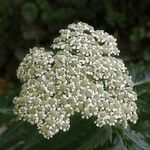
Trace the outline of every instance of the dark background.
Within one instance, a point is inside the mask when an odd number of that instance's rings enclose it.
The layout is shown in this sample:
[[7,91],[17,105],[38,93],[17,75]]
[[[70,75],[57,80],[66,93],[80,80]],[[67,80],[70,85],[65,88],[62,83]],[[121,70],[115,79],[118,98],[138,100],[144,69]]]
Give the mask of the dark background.
[[137,63],[142,61],[144,65],[149,63],[150,59],[150,52],[148,40],[150,37],[150,32],[148,29],[150,26],[149,14],[150,4],[149,0],[105,0],[29,0],[0,0],[0,94],[6,86],[16,86],[16,70],[19,64],[19,63],[28,51],[29,48],[35,46],[43,46],[50,47],[53,39],[57,34],[58,36],[58,31],[63,28],[66,28],[68,24],[75,22],[82,21],[87,23],[91,25],[97,29],[102,29],[113,35],[117,38],[118,42],[118,46],[121,52],[121,55],[125,61],[130,61]]
[[[150,32],[150,9],[150,0],[29,0],[0,0],[0,150],[11,148],[11,150],[40,150],[44,149],[73,150],[79,147],[83,150],[92,150],[98,147],[104,150],[149,150],[149,146],[144,142],[150,143],[150,81],[150,48],[149,44]],[[131,124],[132,133],[130,130],[122,130],[120,127],[110,128],[95,129],[92,121],[92,126],[89,121],[82,120],[77,117],[72,125],[72,127],[69,132],[58,135],[52,140],[46,140],[38,134],[37,129],[24,122],[16,122],[16,119],[12,111],[13,107],[12,101],[20,89],[21,84],[16,77],[16,70],[23,57],[29,52],[29,48],[36,46],[41,46],[49,48],[54,38],[59,34],[58,31],[63,28],[66,28],[68,24],[80,21],[85,22],[97,29],[102,29],[117,38],[118,46],[121,52],[120,56],[124,61],[129,70],[135,84],[134,88],[138,95],[138,102],[137,100],[139,120],[136,125]],[[142,139],[144,135],[145,140]]]

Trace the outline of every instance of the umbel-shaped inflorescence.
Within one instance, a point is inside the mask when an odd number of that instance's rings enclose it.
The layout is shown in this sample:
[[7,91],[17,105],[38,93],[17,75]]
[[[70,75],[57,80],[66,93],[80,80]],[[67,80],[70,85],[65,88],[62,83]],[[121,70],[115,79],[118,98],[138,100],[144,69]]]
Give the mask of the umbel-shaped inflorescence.
[[114,126],[116,124],[122,124],[125,128],[127,124],[128,119],[135,124],[138,118],[136,112],[137,107],[135,101],[137,98],[136,94],[133,90],[133,83],[122,60],[118,58],[119,52],[115,38],[102,30],[95,30],[90,26],[84,23],[80,22],[78,23],[69,25],[67,29],[60,30],[60,36],[54,39],[54,41],[51,47],[56,53],[48,52],[43,48],[36,48],[30,49],[30,53],[24,58],[17,71],[18,78],[23,82],[22,89],[19,96],[14,98],[14,103],[15,105],[14,110],[15,114],[19,116],[19,118],[29,122],[32,124],[36,124],[39,131],[46,139],[52,137],[61,130],[66,131],[70,129],[70,116],[77,112],[81,114],[82,118],[89,118],[93,116],[97,118],[94,123],[99,127],[106,125]]

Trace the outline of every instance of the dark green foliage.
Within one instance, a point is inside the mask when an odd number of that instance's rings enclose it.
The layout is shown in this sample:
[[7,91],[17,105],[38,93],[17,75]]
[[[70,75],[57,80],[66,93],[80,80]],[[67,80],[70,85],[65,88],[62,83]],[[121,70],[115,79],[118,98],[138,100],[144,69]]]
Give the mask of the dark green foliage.
[[[141,1],[131,0],[127,1],[123,0],[55,0],[0,0],[0,133],[3,128],[4,132],[0,136],[0,150],[6,150],[10,148],[17,150],[77,150],[130,150],[150,150],[150,123],[150,53],[149,42],[150,34],[149,30],[150,25],[149,16],[150,0]],[[19,92],[20,84],[16,78],[16,70],[21,60],[28,51],[28,47],[39,46],[50,46],[54,37],[58,34],[59,29],[65,28],[69,23],[80,21],[86,22],[98,29],[103,29],[116,37],[118,41],[118,46],[121,51],[121,56],[127,65],[135,83],[134,89],[138,95],[138,100],[137,100],[139,120],[135,125],[131,124],[127,129],[123,129],[121,126],[113,127],[106,126],[98,129],[93,123],[93,120],[87,120],[81,119],[80,115],[75,115],[71,120],[71,128],[68,132],[56,134],[53,139],[47,140],[38,134],[36,127],[22,121],[18,121],[12,110],[13,108],[12,100]]]
[[142,150],[149,150],[150,146],[149,148],[150,145],[146,143],[144,138],[142,134],[141,136],[141,134],[136,132],[132,130],[128,130],[130,129],[124,131],[124,135],[129,139],[127,140],[131,140],[132,143],[133,141],[133,143],[136,147],[137,149]]
[[104,127],[100,129],[98,129],[91,134],[87,139],[83,140],[83,142],[82,142],[80,147],[76,149],[79,150],[91,150],[95,149],[99,147],[104,147],[104,145],[107,146],[105,145],[109,146],[107,145],[112,142],[112,128],[110,127]]
[[25,20],[30,23],[31,22],[35,21],[36,20],[38,15],[38,11],[37,6],[33,3],[27,3],[23,5],[22,10],[22,15]]

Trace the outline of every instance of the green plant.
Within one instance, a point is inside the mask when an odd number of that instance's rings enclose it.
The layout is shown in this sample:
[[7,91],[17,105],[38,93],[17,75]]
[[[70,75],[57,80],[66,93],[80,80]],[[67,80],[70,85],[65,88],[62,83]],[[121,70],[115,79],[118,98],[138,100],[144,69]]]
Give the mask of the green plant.
[[[95,0],[91,1],[87,0],[54,0],[32,0],[32,2],[28,0],[0,0],[0,127],[3,131],[0,135],[0,149],[4,150],[12,147],[17,150],[22,149],[40,150],[43,149],[61,149],[70,150],[79,148],[80,149],[115,149],[144,150],[149,148],[145,142],[150,143],[150,108],[150,103],[149,99],[150,95],[150,73],[149,69],[150,56],[149,39],[150,35],[148,30],[150,25],[149,18],[149,10],[150,0],[138,0],[123,1],[117,0]],[[136,125],[131,125],[126,131],[119,127],[114,128],[106,127],[99,130],[92,125],[92,121],[82,120],[78,115],[71,119],[72,128],[69,132],[57,134],[54,139],[49,141],[44,139],[38,133],[35,127],[23,122],[17,120],[12,111],[13,106],[12,101],[15,96],[17,96],[20,90],[20,84],[16,78],[16,70],[19,63],[26,53],[28,53],[27,49],[36,45],[42,46],[49,45],[52,38],[56,36],[59,29],[64,27],[71,22],[75,22],[78,21],[84,21],[100,29],[101,28],[112,34],[117,38],[122,57],[130,69],[130,73],[134,80],[135,85],[134,88],[138,95],[138,99],[136,102],[138,106],[138,113],[139,119]],[[131,135],[129,130],[134,130]]]

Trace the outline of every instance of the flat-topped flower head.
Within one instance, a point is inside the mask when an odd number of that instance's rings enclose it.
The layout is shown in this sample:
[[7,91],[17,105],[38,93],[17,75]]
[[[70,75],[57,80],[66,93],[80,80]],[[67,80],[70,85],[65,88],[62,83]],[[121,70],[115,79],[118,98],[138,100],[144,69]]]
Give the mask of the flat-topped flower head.
[[51,48],[57,51],[55,55],[51,52],[47,52],[44,48],[35,48],[31,49],[29,55],[28,53],[18,68],[17,75],[19,79],[23,82],[22,89],[19,96],[14,99],[15,108],[14,109],[15,114],[19,116],[19,118],[29,122],[32,124],[36,124],[39,131],[46,139],[52,137],[61,130],[66,132],[70,127],[70,117],[76,113],[80,113],[82,117],[87,119],[94,116],[96,119],[94,123],[99,127],[106,125],[113,126],[117,124],[122,124],[125,128],[128,124],[128,120],[134,123],[136,123],[138,117],[136,111],[137,107],[135,101],[137,98],[136,94],[133,90],[133,83],[122,60],[118,58],[119,52],[115,38],[104,31],[99,30],[95,31],[93,27],[81,22],[69,25],[67,29],[60,30],[60,37],[55,38]]
[[77,24],[73,24],[69,25],[67,29],[60,30],[60,36],[54,39],[54,42],[52,46],[55,49],[60,49],[62,50],[71,52],[72,54],[76,53],[74,54],[78,55],[78,53],[85,55],[92,56],[95,54],[100,55],[104,55],[108,56],[113,55],[119,55],[119,51],[117,47],[116,39],[112,36],[102,30],[96,30],[95,32],[94,28],[84,23],[80,22]]

